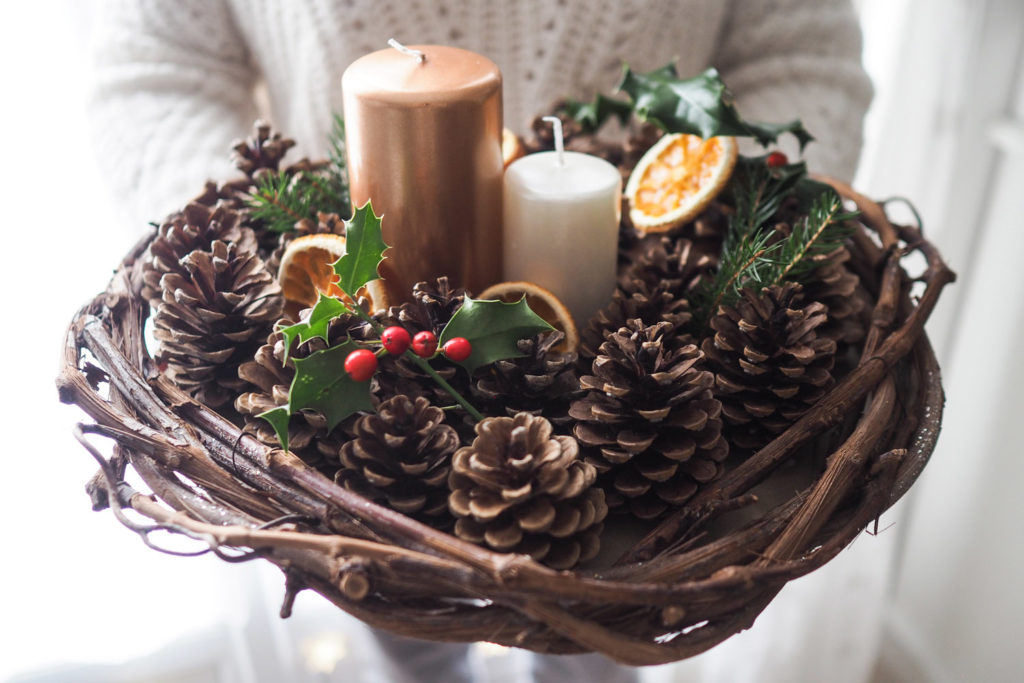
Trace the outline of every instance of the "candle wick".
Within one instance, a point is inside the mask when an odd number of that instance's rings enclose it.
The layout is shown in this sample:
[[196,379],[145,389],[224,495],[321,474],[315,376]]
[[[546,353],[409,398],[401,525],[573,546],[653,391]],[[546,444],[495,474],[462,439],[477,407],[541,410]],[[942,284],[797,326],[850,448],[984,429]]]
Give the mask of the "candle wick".
[[419,50],[407,47],[399,42],[395,38],[390,38],[387,42],[388,45],[393,48],[402,53],[415,58],[421,65],[425,60],[425,53]]
[[555,116],[545,116],[542,120],[551,122],[553,126],[554,139],[558,166],[565,166],[564,149],[564,144],[562,122],[560,118]]

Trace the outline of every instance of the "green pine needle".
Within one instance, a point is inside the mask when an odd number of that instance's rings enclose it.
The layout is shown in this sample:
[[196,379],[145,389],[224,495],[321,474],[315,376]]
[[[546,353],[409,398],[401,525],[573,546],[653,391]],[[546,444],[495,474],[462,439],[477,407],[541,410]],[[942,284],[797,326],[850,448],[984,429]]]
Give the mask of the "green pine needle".
[[249,203],[253,210],[253,217],[263,222],[269,232],[287,232],[293,230],[296,222],[306,218],[316,221],[319,213],[335,213],[346,215],[350,210],[350,198],[346,162],[344,121],[336,114],[329,140],[328,165],[324,170],[315,172],[302,171],[295,173],[284,171],[263,174],[251,195]]

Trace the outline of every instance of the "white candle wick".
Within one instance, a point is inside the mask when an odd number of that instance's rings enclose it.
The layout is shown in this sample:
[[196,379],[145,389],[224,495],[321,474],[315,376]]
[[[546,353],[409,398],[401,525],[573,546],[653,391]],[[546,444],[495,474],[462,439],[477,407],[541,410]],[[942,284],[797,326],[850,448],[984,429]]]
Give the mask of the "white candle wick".
[[425,53],[419,50],[407,47],[393,38],[389,38],[387,42],[388,45],[400,52],[416,59],[421,65],[425,60]]
[[555,116],[545,116],[542,120],[551,122],[553,125],[554,140],[557,157],[557,162],[560,167],[565,165],[563,131],[561,119]]

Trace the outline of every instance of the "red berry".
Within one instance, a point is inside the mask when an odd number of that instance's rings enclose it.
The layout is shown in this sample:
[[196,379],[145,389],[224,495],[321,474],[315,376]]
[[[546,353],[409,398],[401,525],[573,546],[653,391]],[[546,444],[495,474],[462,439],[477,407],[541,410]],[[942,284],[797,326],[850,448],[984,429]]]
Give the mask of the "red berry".
[[770,168],[776,168],[784,166],[788,164],[788,157],[783,153],[779,151],[775,151],[768,155],[766,161],[766,165]]
[[465,360],[472,354],[472,347],[470,342],[464,337],[455,337],[446,342],[443,346],[443,351],[446,356],[453,361],[460,362]]
[[399,326],[393,326],[385,329],[381,336],[382,346],[390,353],[396,355],[400,355],[408,349],[411,343],[411,338],[409,332],[405,329]]
[[344,362],[344,368],[353,381],[362,382],[369,380],[375,372],[378,363],[376,355],[370,349],[358,349],[348,354]]
[[412,349],[416,355],[425,358],[433,357],[437,349],[437,338],[431,331],[421,331],[414,336],[412,340]]

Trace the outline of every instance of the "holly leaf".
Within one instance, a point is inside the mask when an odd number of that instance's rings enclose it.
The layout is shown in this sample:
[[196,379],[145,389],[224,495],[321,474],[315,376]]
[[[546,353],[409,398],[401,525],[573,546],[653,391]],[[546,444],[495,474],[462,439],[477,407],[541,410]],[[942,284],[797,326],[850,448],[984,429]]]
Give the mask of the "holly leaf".
[[305,321],[280,329],[286,340],[284,362],[287,362],[290,349],[296,336],[301,344],[313,338],[318,337],[328,343],[328,333],[329,323],[334,319],[350,311],[349,307],[339,299],[328,296],[321,292],[318,301],[311,312],[309,318]]
[[634,72],[627,67],[618,88],[631,98],[635,111],[640,118],[650,121],[670,133],[686,133],[708,138],[719,135],[754,137],[763,147],[775,142],[782,133],[791,133],[796,137],[802,149],[813,138],[798,120],[780,124],[758,123],[743,120],[735,106],[733,97],[716,69],[710,68],[690,79],[679,79],[672,64],[646,74]]
[[362,347],[349,339],[342,344],[313,353],[307,358],[294,360],[296,371],[289,392],[289,403],[258,415],[270,423],[284,449],[288,451],[288,425],[291,416],[308,409],[320,411],[327,420],[327,432],[333,430],[342,420],[356,412],[373,409],[370,394],[370,382],[355,382],[344,369],[344,360],[350,352]]
[[302,410],[311,409],[321,412],[327,420],[327,432],[331,431],[345,418],[361,410],[371,410],[370,382],[355,382],[344,369],[344,360],[349,353],[362,347],[350,340],[342,344],[316,352],[306,358],[295,360],[296,373],[289,391],[288,413],[294,414]]
[[333,264],[334,271],[339,277],[338,286],[355,301],[358,290],[371,281],[379,278],[377,270],[383,258],[383,252],[390,247],[383,241],[380,218],[374,214],[371,203],[367,201],[363,206],[356,209],[352,218],[345,222],[346,228],[346,254]]
[[288,439],[289,435],[288,429],[290,418],[290,413],[287,406],[281,406],[257,415],[270,423],[283,449],[287,452],[289,443]]
[[479,367],[503,359],[523,356],[516,345],[518,341],[554,328],[530,309],[524,297],[515,303],[508,303],[496,300],[477,300],[467,297],[442,331],[439,341],[440,345],[455,337],[465,337],[472,345],[472,353],[466,360],[459,363],[471,374]]
[[565,112],[580,123],[584,131],[589,132],[595,131],[611,116],[618,118],[623,125],[627,125],[632,114],[633,106],[630,102],[611,98],[599,93],[592,102],[582,102],[572,99],[568,100],[564,107]]

